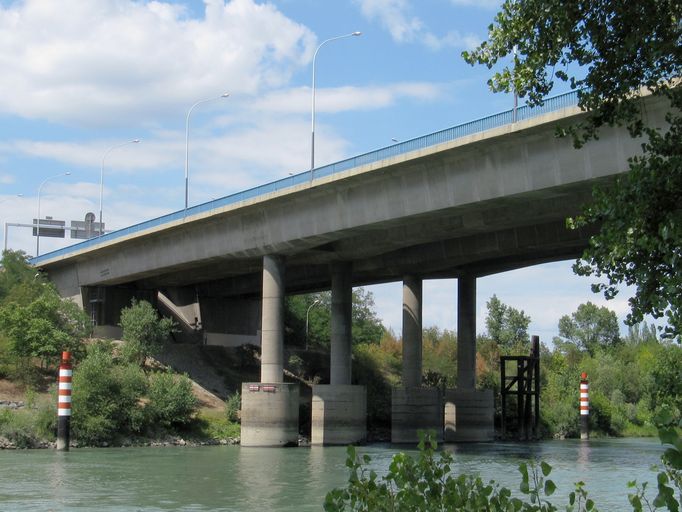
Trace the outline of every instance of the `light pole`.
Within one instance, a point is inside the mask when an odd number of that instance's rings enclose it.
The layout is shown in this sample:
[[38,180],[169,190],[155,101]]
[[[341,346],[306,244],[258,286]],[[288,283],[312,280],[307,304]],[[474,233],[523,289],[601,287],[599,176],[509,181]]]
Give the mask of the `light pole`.
[[316,299],[307,309],[306,313],[305,334],[305,350],[308,350],[308,337],[309,317],[309,313],[312,308],[317,305],[321,303],[321,299]]
[[65,172],[46,178],[40,185],[38,189],[37,217],[36,230],[37,241],[36,242],[36,256],[39,256],[40,228],[40,212],[41,194],[42,188],[47,181],[63,176],[67,176],[71,174],[71,172]]
[[333,37],[322,42],[317,48],[314,53],[312,67],[312,90],[311,113],[311,175],[310,180],[312,183],[315,164],[314,154],[315,146],[315,91],[316,93],[315,84],[315,80],[316,58],[319,51],[325,44],[335,40],[361,35],[363,34],[357,31],[349,34]]
[[[8,225],[6,221],[4,224],[4,247],[3,252],[7,251],[7,243],[8,229]],[[22,196],[24,195],[20,193],[13,196],[8,197],[0,201],[0,205],[1,204],[12,199],[24,197]]]
[[186,211],[188,207],[188,190],[189,168],[189,124],[190,116],[194,108],[201,104],[229,97],[231,95],[226,92],[221,95],[217,97],[214,97],[198,101],[191,106],[187,113],[186,120],[186,140],[185,163],[185,205],[184,207]]
[[140,139],[134,139],[129,141],[112,146],[106,150],[102,158],[101,163],[100,183],[99,206],[99,215],[100,231],[99,235],[101,236],[103,233],[103,218],[102,214],[103,206],[103,182],[104,166],[105,160],[108,154],[115,149],[124,146],[128,144],[136,144],[140,143]]

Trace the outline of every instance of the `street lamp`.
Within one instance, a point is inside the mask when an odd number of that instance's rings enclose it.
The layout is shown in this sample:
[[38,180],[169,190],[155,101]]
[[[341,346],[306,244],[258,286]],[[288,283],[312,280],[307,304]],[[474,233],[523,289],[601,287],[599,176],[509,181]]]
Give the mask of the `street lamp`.
[[321,299],[316,299],[307,309],[306,313],[305,334],[305,350],[308,350],[308,337],[309,317],[309,313],[312,308],[317,305],[321,303]]
[[312,71],[312,81],[311,124],[311,175],[310,180],[312,183],[315,164],[314,160],[315,138],[315,80],[316,58],[321,47],[332,41],[345,38],[362,35],[362,33],[357,31],[352,33],[331,38],[324,41],[318,46],[313,56]]
[[[6,221],[4,224],[4,247],[3,252],[7,251],[7,244],[8,228],[8,224]],[[1,204],[8,201],[12,199],[24,197],[23,196],[22,192],[13,196],[10,196],[0,201],[0,205]]]
[[136,144],[140,143],[140,139],[134,139],[129,141],[112,146],[106,150],[102,158],[101,163],[100,183],[99,206],[99,224],[100,222],[99,235],[103,234],[103,219],[102,215],[103,193],[103,180],[104,166],[105,160],[108,154],[115,149],[124,146],[128,144]]
[[201,104],[229,97],[231,95],[226,92],[221,95],[217,97],[214,97],[198,101],[191,106],[187,113],[186,120],[186,137],[185,172],[185,211],[188,207],[188,189],[189,167],[189,125],[190,115],[195,107]]
[[38,189],[38,196],[36,232],[37,239],[36,244],[36,256],[39,256],[40,228],[40,210],[41,194],[42,188],[47,181],[63,176],[67,176],[71,174],[71,172],[65,172],[46,178],[40,185]]

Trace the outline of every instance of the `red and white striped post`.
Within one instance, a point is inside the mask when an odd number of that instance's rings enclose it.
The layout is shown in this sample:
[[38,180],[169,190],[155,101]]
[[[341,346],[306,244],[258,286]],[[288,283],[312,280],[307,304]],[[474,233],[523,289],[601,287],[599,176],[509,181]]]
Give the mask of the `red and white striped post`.
[[580,439],[589,439],[589,426],[588,422],[589,418],[589,386],[586,373],[582,371],[580,385]]
[[72,375],[71,354],[67,351],[63,351],[59,369],[58,390],[58,405],[57,412],[58,416],[57,437],[57,451],[69,451],[70,435],[71,399],[72,385]]

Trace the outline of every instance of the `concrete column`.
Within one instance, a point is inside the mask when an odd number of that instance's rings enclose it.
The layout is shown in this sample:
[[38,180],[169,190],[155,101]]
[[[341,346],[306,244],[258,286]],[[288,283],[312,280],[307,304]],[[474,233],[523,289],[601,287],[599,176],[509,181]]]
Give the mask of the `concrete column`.
[[457,323],[458,355],[457,389],[462,391],[475,389],[476,379],[475,371],[476,365],[476,277],[469,275],[463,275],[458,278],[458,308]]
[[330,385],[351,385],[351,353],[352,331],[352,300],[351,265],[347,263],[341,263],[332,265],[331,335]]
[[284,325],[283,321],[285,288],[284,283],[284,261],[282,257],[274,255],[266,255],[263,259],[262,324],[261,365],[261,383],[283,383],[284,349],[283,343]]
[[403,363],[402,380],[404,388],[420,387],[422,374],[422,280],[414,276],[406,276],[403,281],[403,309],[402,330],[403,344],[402,351]]

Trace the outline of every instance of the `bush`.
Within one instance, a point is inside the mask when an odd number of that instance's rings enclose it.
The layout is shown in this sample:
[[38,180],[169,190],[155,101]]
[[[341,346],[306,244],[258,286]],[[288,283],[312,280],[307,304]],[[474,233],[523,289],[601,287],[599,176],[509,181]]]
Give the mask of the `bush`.
[[[552,511],[557,510],[544,499],[553,494],[556,487],[552,481],[546,478],[551,473],[551,467],[543,462],[539,468],[523,463],[518,467],[522,477],[520,491],[529,497],[532,505],[514,497],[509,489],[501,487],[493,481],[485,484],[480,477],[462,474],[458,476],[451,473],[454,460],[451,454],[444,452],[435,453],[436,445],[432,437],[421,438],[419,445],[419,454],[416,460],[403,452],[394,456],[386,476],[378,478],[375,472],[366,467],[372,460],[367,454],[360,461],[353,446],[349,447],[346,465],[351,473],[346,488],[332,490],[327,494],[324,505],[325,512],[335,512],[349,510],[374,512],[393,511],[479,510],[500,511]],[[580,506],[586,497],[584,491],[578,496],[579,504],[578,510],[583,510]]]
[[192,391],[191,381],[185,375],[178,375],[168,372],[154,373],[150,376],[148,397],[150,402],[146,405],[147,417],[152,424],[157,423],[165,427],[169,427],[174,424],[185,424],[190,421],[197,407],[197,400]]
[[142,370],[135,366],[117,364],[114,358],[111,343],[99,342],[89,347],[87,355],[74,371],[73,380],[72,405],[73,415],[71,419],[72,430],[75,438],[86,444],[96,444],[110,440],[116,435],[140,430],[143,425],[140,407],[140,400],[146,389],[146,379]]
[[174,321],[169,318],[159,318],[158,313],[148,301],[137,301],[133,299],[131,306],[121,311],[120,325],[124,342],[121,353],[128,362],[142,365],[147,357],[156,354],[162,348],[163,344],[174,330]]
[[241,419],[240,415],[241,405],[241,396],[239,392],[236,392],[229,396],[226,402],[226,414],[227,420],[233,423],[240,423]]
[[38,445],[39,439],[32,416],[24,411],[13,411],[5,409],[0,411],[0,436],[5,438],[14,444],[18,448],[32,448]]

